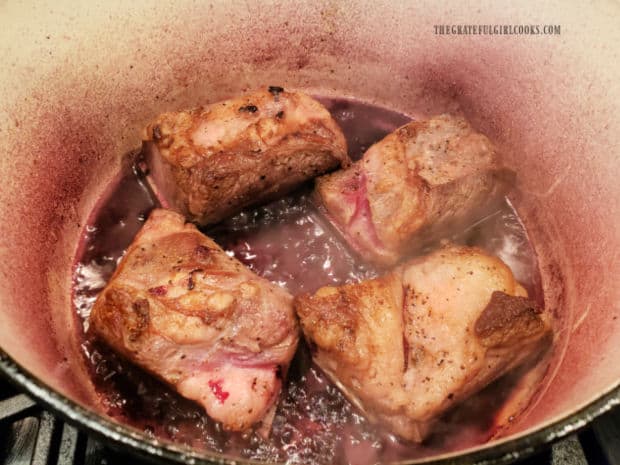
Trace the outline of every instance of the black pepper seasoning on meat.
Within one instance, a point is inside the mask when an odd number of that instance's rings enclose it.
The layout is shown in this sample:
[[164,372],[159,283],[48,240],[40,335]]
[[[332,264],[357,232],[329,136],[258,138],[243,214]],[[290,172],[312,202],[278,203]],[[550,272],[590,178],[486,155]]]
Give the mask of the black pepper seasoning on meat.
[[159,125],[155,125],[152,130],[152,136],[154,140],[158,141],[162,139],[162,135],[160,126]]
[[192,290],[193,290],[195,286],[195,282],[193,277],[194,273],[200,272],[204,271],[201,269],[193,269],[189,274],[188,281],[188,285],[187,289],[191,291]]
[[257,106],[253,105],[246,105],[248,106],[241,107],[239,108],[239,112],[243,112],[254,113],[258,111],[258,110]]
[[403,371],[406,372],[408,368],[409,360],[409,344],[405,334],[403,334],[403,344],[404,360],[404,364]]
[[273,95],[275,100],[278,101],[279,94],[285,91],[284,90],[282,87],[276,86],[269,86],[268,91]]

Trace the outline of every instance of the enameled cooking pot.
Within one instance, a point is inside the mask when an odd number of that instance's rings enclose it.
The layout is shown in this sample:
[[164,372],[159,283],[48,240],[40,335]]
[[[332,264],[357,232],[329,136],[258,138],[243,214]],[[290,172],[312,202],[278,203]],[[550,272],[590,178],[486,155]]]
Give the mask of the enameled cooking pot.
[[[143,454],[178,461],[225,461],[222,457],[158,441],[106,417],[84,365],[76,336],[77,320],[71,304],[71,276],[77,245],[88,215],[121,166],[121,155],[138,146],[140,129],[159,112],[222,99],[251,88],[274,83],[320,95],[348,96],[409,114],[462,113],[499,145],[506,164],[520,173],[515,205],[533,241],[540,267],[545,305],[557,317],[556,339],[549,368],[529,407],[501,439],[435,459],[455,462],[510,461],[573,431],[620,402],[620,285],[620,143],[620,5],[614,2],[478,2],[383,1],[123,2],[114,0],[103,2],[0,2],[0,271],[0,368],[28,393],[77,424]],[[555,26],[552,34],[526,34],[520,26]],[[460,33],[453,25],[475,25],[487,33]],[[510,25],[514,34],[503,34],[496,26]]]

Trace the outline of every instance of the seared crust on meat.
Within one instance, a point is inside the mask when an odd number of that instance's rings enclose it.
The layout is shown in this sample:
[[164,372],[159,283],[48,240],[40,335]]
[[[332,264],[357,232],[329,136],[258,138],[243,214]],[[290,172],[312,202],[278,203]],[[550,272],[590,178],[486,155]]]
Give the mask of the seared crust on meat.
[[481,389],[506,372],[540,351],[550,340],[551,331],[548,316],[527,299],[527,292],[515,280],[510,270],[502,261],[476,248],[447,245],[433,253],[407,262],[381,278],[343,286],[322,288],[315,293],[298,296],[295,300],[295,309],[300,319],[302,330],[312,349],[314,360],[371,421],[383,424],[401,437],[420,442],[430,430],[435,420],[451,406]]
[[270,87],[229,100],[186,111],[164,113],[144,129],[143,138],[146,156],[155,190],[170,207],[184,214],[189,220],[203,225],[217,222],[248,206],[263,202],[286,193],[303,182],[340,166],[349,166],[346,141],[342,132],[327,110],[316,100],[300,92],[287,92],[280,88]]
[[[333,379],[345,385],[357,387],[356,395],[349,398],[359,407],[366,405],[375,406],[381,409],[390,409],[393,404],[406,402],[399,388],[391,389],[392,381],[402,374],[404,359],[402,344],[403,325],[402,318],[403,292],[401,282],[397,275],[388,276],[368,281],[363,285],[353,284],[340,287],[323,287],[313,295],[307,294],[297,297],[295,307],[301,322],[302,328],[311,346],[317,349],[314,353],[321,367]],[[376,337],[378,328],[387,337]],[[393,335],[400,335],[400,340],[394,343]]]
[[489,302],[478,318],[474,327],[475,332],[485,347],[492,347],[511,346],[520,342],[516,338],[524,334],[537,334],[544,328],[544,321],[539,317],[542,312],[538,305],[526,297],[513,296],[501,291],[494,291]]

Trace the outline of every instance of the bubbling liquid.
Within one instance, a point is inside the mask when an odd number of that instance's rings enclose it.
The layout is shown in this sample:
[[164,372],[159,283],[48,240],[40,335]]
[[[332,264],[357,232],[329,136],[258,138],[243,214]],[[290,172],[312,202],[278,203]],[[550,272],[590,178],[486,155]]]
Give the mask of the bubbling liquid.
[[[445,415],[430,438],[422,445],[404,443],[369,424],[312,363],[307,349],[302,342],[290,369],[288,381],[281,394],[270,437],[264,440],[255,433],[233,434],[225,432],[196,405],[116,354],[86,333],[90,311],[98,293],[102,290],[131,241],[157,203],[140,173],[129,166],[103,198],[91,216],[78,249],[74,277],[73,304],[83,324],[83,350],[95,384],[111,416],[142,430],[148,435],[185,444],[199,449],[272,462],[363,465],[394,460],[415,458],[456,450],[484,442],[496,429],[495,415],[513,392],[521,376],[519,370],[508,374]],[[376,276],[378,271],[357,259],[327,224],[310,200],[310,183],[288,196],[267,205],[245,211],[205,231],[226,250],[258,274],[286,288],[293,294],[313,291],[322,286],[356,282]],[[534,299],[541,300],[540,279],[536,259],[525,230],[512,206],[506,201],[499,209],[463,230],[455,231],[452,240],[459,243],[479,246],[504,260]],[[352,100],[320,99],[343,129],[352,158],[358,159],[370,145],[409,120],[407,116]]]

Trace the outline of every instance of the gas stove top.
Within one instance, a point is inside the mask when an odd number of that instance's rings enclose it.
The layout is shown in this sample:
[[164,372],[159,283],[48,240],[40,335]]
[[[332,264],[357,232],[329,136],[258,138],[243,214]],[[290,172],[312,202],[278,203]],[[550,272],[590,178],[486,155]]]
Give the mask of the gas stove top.
[[[139,465],[148,462],[133,455],[113,450],[91,435],[80,431],[39,406],[26,395],[20,393],[0,378],[0,465],[121,465],[126,464]],[[588,428],[577,435],[571,436],[551,446],[546,450],[523,461],[519,461],[517,465],[620,465],[620,408],[599,418]]]

